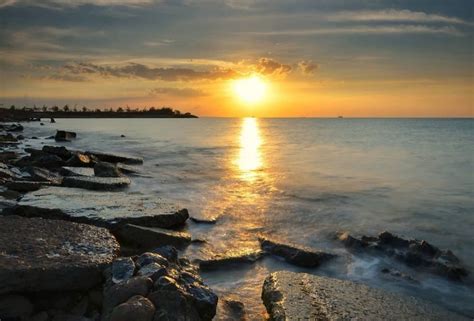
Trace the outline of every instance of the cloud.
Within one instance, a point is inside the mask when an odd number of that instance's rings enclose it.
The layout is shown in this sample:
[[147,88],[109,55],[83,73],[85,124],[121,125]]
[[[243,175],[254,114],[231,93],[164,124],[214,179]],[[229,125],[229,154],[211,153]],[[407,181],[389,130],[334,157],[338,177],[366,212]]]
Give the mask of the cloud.
[[439,27],[435,27],[423,25],[396,25],[394,26],[365,26],[343,27],[327,27],[308,29],[295,29],[271,31],[255,32],[249,32],[248,34],[267,36],[305,36],[320,35],[343,34],[377,35],[382,34],[387,35],[394,34],[441,34],[455,36],[461,36],[465,34],[452,26]]
[[53,9],[66,8],[71,8],[78,7],[84,5],[107,6],[117,6],[138,7],[155,3],[161,1],[147,0],[43,0],[39,1],[35,0],[0,0],[0,8],[11,6],[17,6],[21,5],[41,7]]
[[422,23],[433,22],[457,24],[470,24],[470,23],[457,17],[453,17],[407,10],[403,10],[387,9],[389,10],[367,11],[345,11],[326,16],[326,19],[330,21],[355,21],[366,22],[370,21],[403,22],[417,22]]
[[116,66],[104,65],[99,65],[91,63],[79,63],[75,64],[68,64],[63,67],[64,70],[74,74],[95,74],[108,77],[131,78],[140,78],[150,80],[175,81],[191,81],[210,80],[231,79],[239,76],[239,73],[231,69],[224,69],[216,67],[206,71],[199,71],[189,68],[164,68],[152,67],[142,64],[134,63],[130,63],[123,65]]
[[78,75],[57,74],[56,74],[52,74],[44,77],[39,78],[42,80],[52,80],[57,81],[76,82],[85,82],[89,80],[86,77]]
[[150,95],[157,96],[165,95],[168,96],[172,96],[187,97],[185,98],[192,97],[198,97],[207,96],[208,94],[209,93],[203,91],[203,90],[191,88],[177,88],[167,87],[164,87],[160,88],[155,88],[150,90]]
[[311,61],[307,61],[303,60],[298,63],[299,68],[300,68],[304,75],[305,74],[314,74],[319,67],[319,65],[314,63]]
[[285,75],[291,72],[293,68],[289,65],[285,64],[283,64],[275,60],[268,58],[260,58],[258,62],[254,67],[257,72],[264,75]]

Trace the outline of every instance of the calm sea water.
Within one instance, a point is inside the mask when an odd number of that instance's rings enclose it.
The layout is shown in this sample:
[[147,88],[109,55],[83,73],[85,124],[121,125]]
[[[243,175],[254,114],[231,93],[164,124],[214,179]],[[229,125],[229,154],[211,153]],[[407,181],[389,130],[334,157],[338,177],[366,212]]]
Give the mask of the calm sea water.
[[[386,230],[409,237],[425,239],[439,247],[452,249],[473,272],[474,264],[474,121],[470,119],[225,119],[202,118],[198,119],[59,119],[58,123],[42,125],[31,123],[28,130],[35,135],[50,136],[57,128],[78,131],[78,139],[69,145],[74,148],[124,152],[143,156],[145,177],[134,178],[130,191],[160,196],[188,208],[192,216],[206,218],[219,217],[216,225],[200,225],[190,222],[188,228],[194,237],[205,239],[208,243],[190,246],[184,254],[192,258],[204,258],[220,253],[258,249],[257,236],[263,234],[338,253],[340,258],[318,269],[302,270],[270,257],[255,264],[203,274],[207,283],[221,294],[238,296],[245,304],[251,319],[260,318],[264,309],[259,298],[263,279],[269,272],[284,269],[351,279],[396,292],[419,296],[472,316],[474,312],[474,290],[472,278],[463,285],[412,270],[380,257],[356,257],[347,252],[332,238],[336,231],[347,230],[356,235],[377,233]],[[419,283],[388,278],[379,272],[385,266],[394,267],[413,276]]]

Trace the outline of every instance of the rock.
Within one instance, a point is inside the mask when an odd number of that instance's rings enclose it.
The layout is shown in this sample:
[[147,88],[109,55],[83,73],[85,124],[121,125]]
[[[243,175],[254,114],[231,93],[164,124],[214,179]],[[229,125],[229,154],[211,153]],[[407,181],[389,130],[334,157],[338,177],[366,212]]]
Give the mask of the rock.
[[166,275],[167,274],[167,270],[165,266],[161,264],[153,262],[151,263],[141,267],[136,275],[148,277],[155,281],[161,277]]
[[8,200],[16,200],[22,196],[22,195],[20,192],[12,190],[6,189],[0,189],[0,196],[3,197]]
[[91,155],[95,157],[99,160],[103,162],[115,163],[134,164],[142,164],[144,159],[140,158],[126,155],[119,154],[115,154],[100,152],[90,151],[86,151],[86,155]]
[[41,122],[40,125],[43,126],[44,126],[44,123]]
[[69,159],[72,155],[72,154],[66,147],[62,146],[55,146],[45,145],[44,147],[43,145],[42,151],[46,153],[56,155],[60,157],[64,160],[65,160]]
[[26,138],[22,135],[19,135],[15,138],[18,140],[23,140]]
[[50,123],[56,123],[56,122],[54,118],[50,118]]
[[103,162],[97,162],[94,166],[94,172],[95,176],[102,177],[122,177],[123,175],[117,167],[117,166],[111,163]]
[[193,216],[189,219],[196,223],[205,224],[215,224],[217,221],[217,217],[207,218],[198,218]]
[[27,192],[36,191],[40,189],[41,187],[51,185],[51,183],[50,182],[38,181],[10,181],[12,182],[7,182],[5,185],[8,189],[20,192]]
[[218,308],[219,312],[217,316],[217,321],[243,321],[247,320],[246,317],[245,308],[244,304],[240,301],[229,297],[219,299],[219,304]]
[[161,246],[157,248],[155,248],[152,252],[160,255],[165,258],[170,262],[175,263],[178,261],[178,252],[175,247],[168,245],[164,245],[166,246]]
[[2,127],[0,129],[2,129],[9,132],[14,132],[23,131],[24,128],[23,127],[21,124],[11,124],[9,125],[2,125]]
[[0,178],[9,179],[22,179],[22,177],[10,169],[6,164],[0,163]]
[[76,176],[68,176],[63,179],[62,186],[68,187],[81,188],[91,190],[96,190],[107,191],[111,190],[120,189],[128,186],[131,182],[129,178],[125,177],[98,177]]
[[131,297],[136,295],[147,296],[152,288],[153,284],[152,280],[147,277],[138,276],[104,289],[104,313],[107,314],[116,306],[127,301]]
[[19,157],[18,153],[14,151],[5,151],[5,150],[0,152],[0,161],[3,162],[16,159]]
[[298,266],[307,267],[317,267],[322,263],[336,256],[335,255],[321,251],[307,248],[296,245],[290,244],[285,244],[268,238],[260,237],[259,239],[262,249],[268,253],[284,258],[287,262]]
[[264,282],[262,293],[262,300],[272,320],[378,320],[434,320],[469,320],[462,316],[448,311],[413,297],[403,297],[366,286],[358,283],[300,273],[281,271],[270,274]]
[[68,159],[67,160],[64,165],[65,165],[69,167],[88,167],[92,166],[92,162],[90,157],[87,155],[77,152],[76,152]]
[[143,175],[140,170],[137,167],[124,164],[120,163],[117,163],[116,165],[118,169],[121,173],[137,175],[143,176]]
[[56,142],[57,141],[64,142],[68,142],[76,138],[77,134],[75,132],[71,132],[62,130],[57,130],[55,137]]
[[89,167],[72,167],[64,166],[59,170],[59,174],[63,176],[94,176],[94,172],[93,168]]
[[399,279],[403,279],[410,282],[415,283],[419,283],[419,281],[415,279],[411,276],[395,269],[384,268],[380,271],[384,274],[389,275],[392,277],[398,278]]
[[159,254],[150,252],[146,252],[141,255],[137,258],[136,263],[139,268],[140,269],[152,263],[157,263],[162,266],[168,266],[168,261],[164,257]]
[[32,314],[34,309],[33,304],[25,297],[20,295],[12,294],[0,296],[0,320],[18,319],[22,319],[22,320],[26,318]]
[[120,137],[125,138],[123,137],[127,137],[123,134],[121,134]]
[[32,153],[32,155],[23,157],[15,162],[15,165],[21,167],[33,166],[50,169],[54,168],[58,168],[66,164],[59,156],[50,154],[42,153],[44,152],[40,151],[36,153]]
[[191,237],[189,233],[157,228],[144,227],[131,224],[126,224],[113,231],[114,235],[120,240],[125,243],[132,246],[144,249],[150,249],[165,245],[172,245],[178,247],[182,247],[188,245],[191,241]]
[[49,320],[49,316],[47,312],[46,311],[42,311],[37,313],[28,319],[28,321],[47,321]]
[[63,221],[59,225],[57,220],[49,220],[38,218],[26,218],[14,216],[0,217],[0,293],[16,292],[59,291],[88,290],[102,281],[102,271],[106,265],[110,264],[118,251],[119,246],[114,237],[105,229],[99,228],[94,226]]
[[[61,209],[60,212],[64,214],[63,219],[79,222],[85,222],[96,225],[110,228],[114,228],[119,225],[131,224],[143,226],[168,228],[183,225],[189,216],[187,209],[180,209],[176,206],[159,199],[155,197],[135,194],[116,192],[97,192],[70,188],[52,187],[48,187],[25,195],[21,200],[16,215],[22,215],[21,206],[30,206],[29,214],[35,216],[34,208],[45,209]],[[46,210],[35,215],[43,217],[49,218]]]
[[459,259],[449,250],[442,250],[434,246],[423,240],[410,239],[404,239],[386,231],[381,233],[377,237],[369,236],[363,236],[359,239],[353,237],[346,233],[339,234],[338,238],[343,242],[344,246],[353,251],[362,251],[378,254],[383,254],[396,259],[411,267],[419,268],[427,271],[453,280],[460,281],[470,273],[467,270],[461,263]]
[[182,290],[159,290],[150,294],[148,298],[154,305],[156,309],[155,318],[156,321],[167,320],[202,320],[200,317],[196,307],[192,303],[191,298],[186,295]]
[[119,305],[114,308],[111,315],[110,321],[128,321],[132,320],[143,321],[153,321],[155,310],[154,305],[146,298],[142,296],[134,296],[126,302]]
[[135,264],[133,260],[129,257],[121,257],[123,258],[119,258],[115,259],[112,265],[112,282],[115,283],[120,283],[126,281],[132,277],[133,277],[135,270]]
[[212,270],[233,265],[254,263],[261,258],[263,253],[261,251],[247,250],[241,250],[243,251],[227,252],[224,254],[220,254],[209,259],[203,260],[197,260],[197,264],[198,263],[201,270]]
[[46,169],[37,167],[28,167],[24,169],[27,173],[29,173],[32,180],[39,181],[48,182],[52,185],[61,185],[63,178],[63,177]]

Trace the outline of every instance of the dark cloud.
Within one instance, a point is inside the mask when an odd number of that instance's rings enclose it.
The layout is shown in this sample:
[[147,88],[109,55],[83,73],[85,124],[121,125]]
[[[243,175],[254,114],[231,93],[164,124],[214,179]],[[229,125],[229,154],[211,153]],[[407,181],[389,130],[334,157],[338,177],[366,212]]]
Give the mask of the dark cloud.
[[293,68],[289,65],[285,64],[283,64],[275,60],[268,58],[261,58],[258,62],[255,67],[258,72],[265,75],[285,75],[291,72]]
[[164,87],[160,88],[155,88],[150,90],[150,94],[154,96],[167,95],[183,97],[199,97],[206,96],[209,94],[204,91],[199,89],[189,88],[181,88]]
[[299,61],[298,65],[301,70],[304,74],[313,74],[319,69],[319,65],[310,61],[306,61],[304,60],[300,62]]
[[199,71],[188,68],[160,68],[150,67],[142,64],[134,63],[130,63],[126,65],[116,66],[104,65],[100,65],[89,63],[79,63],[75,64],[70,64],[63,67],[66,71],[76,74],[96,74],[108,77],[135,78],[139,78],[151,80],[176,81],[190,81],[211,80],[230,79],[238,77],[241,74],[231,69],[224,69],[216,67],[207,71]]

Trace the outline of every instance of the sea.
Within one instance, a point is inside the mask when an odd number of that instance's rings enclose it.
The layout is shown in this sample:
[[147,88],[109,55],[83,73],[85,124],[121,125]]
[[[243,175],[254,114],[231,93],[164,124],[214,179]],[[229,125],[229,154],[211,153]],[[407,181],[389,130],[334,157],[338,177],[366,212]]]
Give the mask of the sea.
[[[296,271],[355,281],[396,293],[420,297],[470,317],[474,316],[474,279],[471,275],[463,282],[450,281],[435,275],[412,269],[385,257],[349,253],[335,238],[336,232],[347,231],[355,236],[374,235],[386,230],[408,238],[423,239],[443,249],[451,249],[472,273],[474,266],[474,119],[356,119],[342,118],[328,119],[306,118],[200,118],[196,119],[57,119],[57,124],[33,122],[26,124],[26,135],[39,137],[28,142],[33,145],[52,144],[47,138],[58,129],[74,131],[79,135],[75,141],[62,144],[71,148],[125,153],[143,157],[142,175],[132,178],[132,184],[127,192],[144,194],[170,201],[188,209],[192,217],[215,220],[216,224],[200,224],[189,221],[186,228],[194,238],[205,242],[193,243],[181,254],[193,260],[253,251],[259,248],[258,237],[263,235],[337,254],[338,258],[314,269],[297,268],[275,257],[267,257],[252,264],[243,264],[202,273],[205,282],[223,298],[233,298],[244,302],[248,320],[263,320],[265,309],[260,298],[263,281],[271,272],[282,270]],[[391,276],[380,272],[384,268],[396,269],[415,280]],[[220,311],[217,320],[226,320],[225,311]]]

